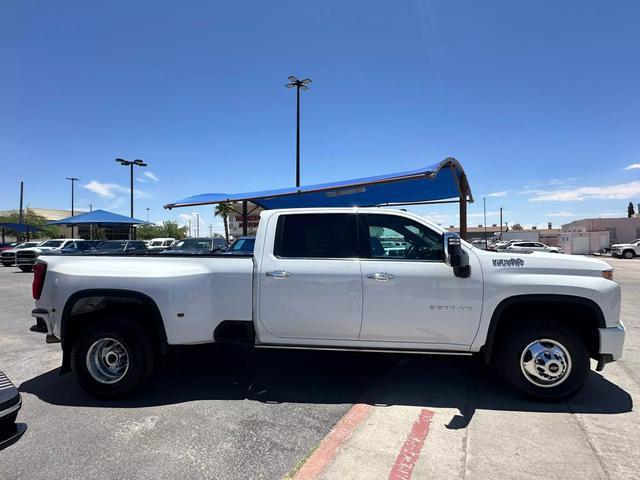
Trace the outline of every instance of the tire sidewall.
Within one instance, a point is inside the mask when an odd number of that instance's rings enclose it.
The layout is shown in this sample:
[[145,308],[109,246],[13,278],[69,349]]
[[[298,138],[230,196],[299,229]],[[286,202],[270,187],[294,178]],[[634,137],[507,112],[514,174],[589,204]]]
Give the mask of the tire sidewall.
[[[114,318],[110,318],[91,325],[82,332],[74,343],[71,355],[71,365],[79,383],[82,388],[92,394],[101,397],[114,397],[123,395],[135,389],[146,379],[153,367],[153,351],[146,333],[134,324]],[[87,352],[93,343],[101,338],[113,338],[122,344],[128,355],[129,366],[123,378],[112,384],[105,384],[95,380],[88,370],[86,363]]]
[[626,259],[632,259],[634,256],[633,252],[629,251],[625,251],[622,256]]
[[[542,400],[563,400],[577,393],[584,385],[588,377],[590,366],[589,356],[584,344],[578,335],[562,327],[529,327],[513,334],[505,345],[502,361],[503,374],[507,381],[513,386],[526,394]],[[570,356],[572,367],[568,377],[556,387],[540,387],[527,380],[521,368],[521,356],[526,346],[538,339],[549,339],[557,341],[564,346]]]

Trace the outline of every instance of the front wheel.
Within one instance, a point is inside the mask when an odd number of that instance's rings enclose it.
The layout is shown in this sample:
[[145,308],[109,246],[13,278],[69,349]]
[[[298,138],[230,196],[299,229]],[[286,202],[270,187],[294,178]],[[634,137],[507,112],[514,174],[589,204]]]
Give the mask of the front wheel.
[[514,332],[507,338],[499,355],[499,365],[506,380],[515,388],[540,400],[559,401],[564,400],[574,395],[585,385],[590,369],[589,354],[581,338],[571,330],[561,325],[544,324],[540,326],[529,326]]
[[18,268],[23,272],[27,273],[29,272],[33,272],[34,267],[32,266],[34,265],[30,265],[26,266],[22,265]]
[[71,366],[81,387],[92,395],[105,398],[123,396],[141,385],[152,373],[155,362],[155,352],[150,338],[146,331],[131,321],[113,317],[109,317],[88,326],[79,336],[73,345],[71,355]]
[[634,252],[630,250],[628,250],[623,252],[623,258],[628,259],[632,259],[634,256]]

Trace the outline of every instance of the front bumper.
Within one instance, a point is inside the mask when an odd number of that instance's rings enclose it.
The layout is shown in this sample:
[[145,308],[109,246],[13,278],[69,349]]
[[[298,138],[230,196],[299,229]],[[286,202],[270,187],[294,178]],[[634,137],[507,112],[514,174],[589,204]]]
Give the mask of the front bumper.
[[15,420],[22,405],[22,400],[19,392],[9,379],[0,370],[0,450],[1,450],[16,442],[22,435],[26,429],[25,425],[16,425]]
[[604,328],[599,328],[599,355],[609,358],[606,363],[620,359],[622,354],[625,336],[625,328],[621,321],[620,324],[614,327]]

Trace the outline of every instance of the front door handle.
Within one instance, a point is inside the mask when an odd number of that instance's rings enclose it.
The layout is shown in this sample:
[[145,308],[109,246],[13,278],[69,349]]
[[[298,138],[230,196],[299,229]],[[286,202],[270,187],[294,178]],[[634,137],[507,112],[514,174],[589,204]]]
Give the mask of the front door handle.
[[367,275],[368,278],[373,279],[379,281],[386,281],[394,279],[395,277],[394,275],[389,273],[383,272],[378,272],[374,273],[371,273]]
[[290,277],[291,275],[290,273],[282,270],[278,270],[276,271],[272,271],[264,273],[267,277],[271,277],[279,279],[282,279]]

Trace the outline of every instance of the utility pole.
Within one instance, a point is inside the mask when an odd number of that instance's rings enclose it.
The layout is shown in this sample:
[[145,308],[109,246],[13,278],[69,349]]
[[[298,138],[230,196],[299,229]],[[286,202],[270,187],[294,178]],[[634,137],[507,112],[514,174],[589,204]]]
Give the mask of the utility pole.
[[502,240],[503,226],[503,209],[504,208],[500,207],[500,240]]
[[197,219],[196,221],[197,221],[195,229],[196,231],[196,238],[198,238],[200,237],[199,233],[200,217],[199,213],[194,213]]
[[210,238],[212,238],[213,237],[212,232],[212,227],[214,226],[210,224],[209,226],[209,230]]
[[311,79],[298,80],[295,76],[289,76],[288,79],[291,83],[285,84],[286,88],[296,88],[296,187],[300,187],[300,90],[308,90],[308,84],[312,83]]
[[148,206],[146,209],[147,216],[146,214],[146,220],[148,224],[149,222],[149,213],[150,209]]
[[488,250],[487,228],[486,223],[486,197],[483,197],[483,205],[484,225],[484,230],[485,246],[485,250]]
[[192,230],[192,223],[190,218],[188,221],[189,237],[193,236],[192,235],[191,228]]
[[[117,158],[116,161],[117,162],[124,166],[130,166],[130,216],[133,221],[134,215],[134,180],[133,167],[136,166],[142,167],[146,167],[148,164],[139,159],[132,161],[126,160],[121,158]],[[135,239],[135,230],[132,224],[130,228],[130,238],[131,240]]]
[[[78,181],[78,178],[72,177],[66,177],[67,180],[71,181],[71,214],[72,218],[75,214],[74,207],[74,186],[76,181]],[[71,237],[75,239],[74,227],[72,224],[71,231]]]
[[24,222],[23,201],[24,183],[22,180],[20,183],[20,190],[19,211],[19,224],[23,224]]

